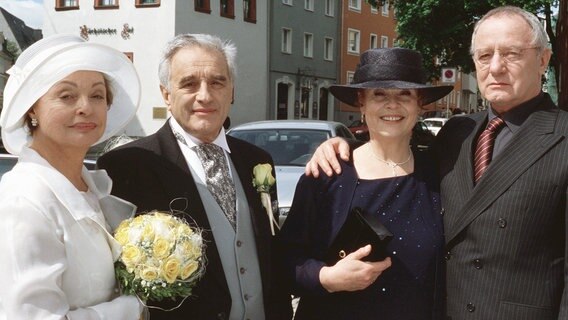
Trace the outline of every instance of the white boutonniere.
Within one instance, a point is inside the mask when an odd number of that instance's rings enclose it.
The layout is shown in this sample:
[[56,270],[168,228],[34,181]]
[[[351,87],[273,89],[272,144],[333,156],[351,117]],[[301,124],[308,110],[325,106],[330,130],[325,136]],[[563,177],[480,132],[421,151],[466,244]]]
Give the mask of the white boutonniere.
[[267,212],[270,224],[272,235],[276,235],[275,234],[274,226],[279,229],[279,226],[273,214],[272,205],[270,194],[270,190],[276,181],[272,174],[272,166],[268,163],[256,165],[253,169],[253,185],[259,193],[261,197],[261,202]]

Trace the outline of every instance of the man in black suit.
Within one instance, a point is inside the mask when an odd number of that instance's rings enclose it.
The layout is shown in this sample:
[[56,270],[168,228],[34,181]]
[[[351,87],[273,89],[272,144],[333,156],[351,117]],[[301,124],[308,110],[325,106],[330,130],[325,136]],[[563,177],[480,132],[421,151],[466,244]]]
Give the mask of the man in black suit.
[[[273,249],[269,218],[252,183],[253,169],[259,163],[273,163],[268,153],[248,143],[225,135],[223,124],[229,113],[233,98],[236,47],[214,36],[199,34],[177,36],[168,43],[159,67],[160,87],[164,100],[173,116],[156,133],[108,152],[98,160],[99,167],[106,169],[113,181],[113,194],[136,204],[140,212],[156,209],[184,211],[202,229],[206,246],[206,270],[190,297],[173,311],[167,312],[151,309],[151,320],[183,319],[290,319],[292,314],[289,295],[279,281],[277,255]],[[225,160],[236,197],[226,201],[237,211],[232,216],[209,189],[209,181],[197,148],[205,144],[217,148],[219,157],[213,159],[216,166]]]
[[[490,104],[489,110],[468,116],[450,118],[437,137],[435,149],[440,166],[442,200],[447,251],[447,319],[537,320],[568,319],[568,272],[567,247],[568,143],[568,113],[559,109],[541,88],[541,80],[546,70],[551,54],[542,24],[533,14],[515,7],[507,6],[489,11],[477,24],[473,33],[471,50],[475,64],[479,91]],[[476,180],[476,151],[482,132],[493,118],[500,118],[504,124],[496,134],[490,164],[480,178]],[[331,167],[324,162],[319,163],[328,175],[337,167],[330,157]],[[334,154],[331,143],[318,152],[320,156]],[[349,152],[345,144],[340,149],[343,158]],[[317,165],[313,160],[306,169],[314,171]]]

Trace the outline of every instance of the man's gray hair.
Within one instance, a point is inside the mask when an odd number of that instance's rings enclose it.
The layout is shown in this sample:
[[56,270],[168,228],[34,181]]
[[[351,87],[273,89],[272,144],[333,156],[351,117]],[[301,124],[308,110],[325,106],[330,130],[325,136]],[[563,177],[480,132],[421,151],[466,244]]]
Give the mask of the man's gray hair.
[[475,51],[475,39],[478,29],[483,22],[492,17],[501,16],[518,16],[525,20],[532,30],[532,39],[530,45],[540,48],[541,53],[548,45],[548,38],[543,26],[539,19],[533,14],[516,6],[502,6],[491,10],[482,17],[475,25],[471,41],[470,53],[473,55]]
[[223,55],[227,63],[231,80],[234,81],[236,76],[236,55],[237,51],[236,46],[229,41],[225,41],[220,38],[219,37],[207,34],[181,34],[176,36],[167,43],[161,58],[158,71],[159,75],[160,84],[168,90],[170,90],[170,86],[171,62],[172,58],[180,49],[188,47],[199,47],[217,51]]

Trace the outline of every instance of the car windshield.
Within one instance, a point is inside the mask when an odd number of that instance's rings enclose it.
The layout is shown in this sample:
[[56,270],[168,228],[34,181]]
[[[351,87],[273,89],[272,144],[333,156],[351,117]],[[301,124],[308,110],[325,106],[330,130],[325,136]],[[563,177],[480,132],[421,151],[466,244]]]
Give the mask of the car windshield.
[[317,130],[293,129],[267,129],[263,130],[235,130],[230,133],[231,136],[244,140],[262,148],[271,154],[275,165],[304,166],[311,157],[316,148],[324,141],[330,137],[329,131]]
[[17,158],[0,158],[0,178],[7,172],[11,170],[14,167],[18,160]]

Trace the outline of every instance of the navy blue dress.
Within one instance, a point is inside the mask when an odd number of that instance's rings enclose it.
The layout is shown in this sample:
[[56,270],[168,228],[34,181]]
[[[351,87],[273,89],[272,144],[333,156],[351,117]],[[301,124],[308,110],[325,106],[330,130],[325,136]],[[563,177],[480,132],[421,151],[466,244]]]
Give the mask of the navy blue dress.
[[[293,284],[292,293],[301,296],[295,319],[328,319],[432,320],[440,318],[443,295],[443,281],[442,262],[443,239],[440,198],[435,167],[421,154],[416,154],[415,172],[409,175],[384,179],[366,180],[359,179],[351,162],[342,162],[342,174],[333,178],[323,177],[316,179],[303,176],[298,184],[290,213],[279,235],[283,251],[287,275]],[[392,266],[383,272],[376,282],[364,290],[353,292],[328,293],[319,282],[319,270],[326,264],[322,261],[328,247],[353,207],[358,207],[377,215],[394,236],[387,246],[387,250],[392,260]]]

